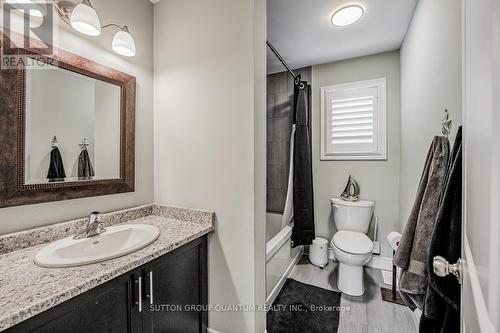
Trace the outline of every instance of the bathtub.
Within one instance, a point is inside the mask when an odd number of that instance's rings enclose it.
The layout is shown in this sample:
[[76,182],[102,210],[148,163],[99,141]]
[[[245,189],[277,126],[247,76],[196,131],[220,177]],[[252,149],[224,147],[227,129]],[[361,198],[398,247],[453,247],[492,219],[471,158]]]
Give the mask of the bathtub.
[[268,213],[266,217],[266,232],[267,236],[266,253],[266,287],[267,297],[266,301],[268,305],[271,305],[281,289],[283,285],[295,266],[302,254],[302,247],[291,248],[291,237],[293,224],[290,224],[281,229],[281,214]]

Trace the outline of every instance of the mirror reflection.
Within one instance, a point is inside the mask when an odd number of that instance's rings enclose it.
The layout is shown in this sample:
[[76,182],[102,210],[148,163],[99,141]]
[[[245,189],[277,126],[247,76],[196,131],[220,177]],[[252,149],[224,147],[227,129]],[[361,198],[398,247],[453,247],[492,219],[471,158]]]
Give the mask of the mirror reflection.
[[120,178],[120,114],[121,88],[117,85],[102,81],[65,69],[46,64],[38,64],[32,59],[28,59],[26,69],[25,159],[25,184],[34,184],[57,182],[83,181]]

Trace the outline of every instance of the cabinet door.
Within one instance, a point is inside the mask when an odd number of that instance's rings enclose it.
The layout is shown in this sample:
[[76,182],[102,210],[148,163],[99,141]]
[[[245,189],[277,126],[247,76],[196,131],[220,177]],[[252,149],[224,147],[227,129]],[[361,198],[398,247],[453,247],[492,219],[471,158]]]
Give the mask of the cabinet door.
[[197,333],[206,331],[207,313],[198,307],[207,305],[206,241],[205,237],[188,244],[171,253],[156,260],[146,267],[144,273],[146,283],[145,290],[147,309],[144,313],[144,332],[179,333]]
[[132,321],[136,321],[135,326],[140,328],[142,321],[142,314],[133,315],[134,307],[134,293],[133,282],[131,275],[127,274],[104,284],[55,307],[11,328],[8,332],[12,332],[61,333],[65,333],[69,332],[76,333],[90,333],[94,332],[99,333],[116,333],[137,332],[132,329]]

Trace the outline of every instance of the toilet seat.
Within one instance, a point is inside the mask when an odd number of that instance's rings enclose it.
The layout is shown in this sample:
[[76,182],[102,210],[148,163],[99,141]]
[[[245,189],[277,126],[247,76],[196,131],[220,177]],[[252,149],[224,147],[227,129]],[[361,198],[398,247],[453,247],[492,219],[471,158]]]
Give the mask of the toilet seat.
[[338,231],[333,237],[332,242],[338,249],[347,253],[358,255],[362,255],[367,254],[372,252],[373,248],[373,242],[364,234],[359,232],[347,231]]

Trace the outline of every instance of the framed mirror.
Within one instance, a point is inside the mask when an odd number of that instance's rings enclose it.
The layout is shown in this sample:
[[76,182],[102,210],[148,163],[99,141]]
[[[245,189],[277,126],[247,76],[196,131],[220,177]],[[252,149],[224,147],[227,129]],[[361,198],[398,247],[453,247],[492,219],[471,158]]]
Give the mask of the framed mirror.
[[5,207],[134,191],[135,101],[136,82],[135,77],[101,65],[74,54],[53,48],[49,55],[37,46],[37,41],[30,40],[29,48],[22,46],[27,44],[25,38],[14,33],[7,35],[0,33],[3,59],[11,57],[12,62],[0,69],[0,162],[0,207]]

